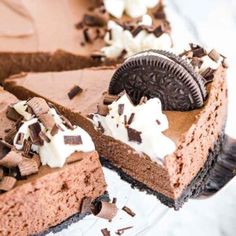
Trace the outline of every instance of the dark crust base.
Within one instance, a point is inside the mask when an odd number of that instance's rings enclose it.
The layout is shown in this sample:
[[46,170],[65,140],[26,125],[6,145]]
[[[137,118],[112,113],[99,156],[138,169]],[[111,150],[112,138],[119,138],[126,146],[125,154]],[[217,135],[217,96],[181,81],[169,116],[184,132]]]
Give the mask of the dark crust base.
[[[57,233],[63,230],[68,228],[71,224],[78,222],[78,221],[83,219],[86,216],[90,214],[91,213],[77,213],[75,214],[67,219],[68,220],[63,221],[61,224],[51,227],[45,231],[41,233],[32,235],[30,236],[45,236],[46,234],[53,233]],[[102,196],[98,197],[94,202],[102,200],[105,201],[110,201],[108,192],[105,192]]]
[[224,141],[224,134],[223,132],[215,143],[214,148],[214,149],[209,151],[209,154],[206,162],[204,166],[198,173],[188,186],[184,189],[181,195],[178,199],[172,199],[158,192],[151,189],[143,183],[140,182],[136,180],[122,171],[123,170],[119,168],[110,163],[108,160],[103,157],[99,157],[103,165],[108,168],[114,170],[120,175],[121,179],[122,179],[130,183],[133,188],[138,188],[139,190],[147,192],[149,194],[155,195],[162,203],[169,207],[171,207],[175,209],[175,210],[179,210],[182,206],[189,198],[194,197],[199,194],[202,190],[201,186],[205,184],[206,178],[215,164],[218,156],[221,152]]

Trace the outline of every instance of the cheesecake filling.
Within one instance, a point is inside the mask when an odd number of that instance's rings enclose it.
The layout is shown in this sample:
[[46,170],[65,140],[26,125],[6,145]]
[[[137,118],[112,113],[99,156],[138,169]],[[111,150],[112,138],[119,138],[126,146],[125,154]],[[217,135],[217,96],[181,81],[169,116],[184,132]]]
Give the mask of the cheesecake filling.
[[148,15],[144,15],[139,23],[140,29],[141,29],[138,33],[134,35],[130,30],[126,29],[120,25],[115,22],[110,20],[108,23],[108,31],[105,36],[104,40],[107,45],[100,50],[109,58],[116,58],[122,55],[123,52],[126,52],[125,56],[128,57],[133,55],[141,51],[152,49],[170,49],[172,46],[172,41],[170,36],[167,32],[163,32],[159,34],[155,34],[155,32],[148,31],[147,28],[152,26],[152,18]]
[[29,107],[26,101],[21,101],[12,106],[23,117],[22,124],[16,134],[14,138],[14,145],[17,150],[23,150],[25,141],[30,138],[30,126],[38,124],[40,127],[40,131],[43,136],[44,142],[39,144],[35,144],[31,145],[31,151],[38,153],[40,157],[42,165],[47,165],[52,168],[59,167],[63,167],[68,157],[75,152],[88,152],[96,150],[94,144],[88,133],[79,127],[77,126],[71,126],[71,123],[68,128],[68,126],[54,108],[50,107],[46,114],[46,115],[52,119],[49,121],[54,123],[52,128],[45,127],[45,123],[39,118],[41,117],[36,115],[28,112]]
[[104,0],[104,6],[108,13],[117,18],[121,18],[125,12],[128,16],[129,16],[133,18],[139,17],[144,15],[146,14],[148,9],[150,8],[154,8],[159,2],[159,0],[135,0]]
[[109,111],[107,115],[105,116],[98,114],[94,114],[93,119],[94,126],[98,129],[103,130],[104,135],[110,136],[127,144],[140,153],[144,153],[150,157],[153,161],[160,162],[165,156],[174,152],[176,148],[175,143],[169,138],[162,133],[168,129],[168,120],[166,116],[162,112],[162,106],[161,101],[157,98],[153,98],[146,101],[136,106],[132,103],[127,94],[123,94],[119,99],[108,106]]

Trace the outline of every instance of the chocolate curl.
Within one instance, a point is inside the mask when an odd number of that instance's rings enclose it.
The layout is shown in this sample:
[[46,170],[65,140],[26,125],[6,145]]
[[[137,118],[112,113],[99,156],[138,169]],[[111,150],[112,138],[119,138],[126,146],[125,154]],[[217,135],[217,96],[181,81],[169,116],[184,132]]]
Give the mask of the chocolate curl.
[[101,201],[100,201],[95,204],[96,205],[91,205],[91,212],[97,217],[109,220],[112,220],[116,215],[118,210],[116,205],[112,203]]
[[116,233],[118,235],[120,235],[124,234],[126,230],[133,228],[133,226],[129,226],[129,227],[122,228],[117,230]]
[[6,115],[8,119],[13,120],[11,121],[16,121],[20,119],[21,118],[23,117],[14,109],[12,105],[9,105],[7,109]]
[[18,166],[21,176],[26,176],[37,173],[38,171],[38,166],[37,162],[33,159],[31,159],[25,158]]
[[8,191],[12,189],[15,185],[17,180],[16,179],[16,178],[9,176],[4,176],[0,182],[0,190],[4,191]]
[[214,49],[212,49],[209,53],[208,55],[211,59],[217,63],[220,59],[220,54]]
[[80,154],[78,153],[80,152],[76,152],[71,155],[66,159],[66,163],[69,164],[79,161],[83,160],[82,159]]
[[22,162],[23,158],[21,154],[14,151],[10,151],[9,153],[0,160],[0,165],[8,168],[12,168],[18,166],[19,163]]
[[44,114],[48,112],[50,108],[44,99],[37,97],[35,97],[33,98],[28,101],[27,100],[27,105],[32,108],[32,109],[36,116],[38,116],[42,114]]
[[51,115],[47,113],[45,114],[43,114],[39,115],[39,119],[42,123],[46,129],[51,130],[52,130],[55,124],[55,122],[52,116],[53,115]]

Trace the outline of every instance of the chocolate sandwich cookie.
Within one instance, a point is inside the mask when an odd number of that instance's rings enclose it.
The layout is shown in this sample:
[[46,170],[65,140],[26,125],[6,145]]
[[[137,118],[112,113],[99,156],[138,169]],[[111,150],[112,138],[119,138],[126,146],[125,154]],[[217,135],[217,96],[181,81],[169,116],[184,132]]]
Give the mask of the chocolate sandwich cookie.
[[158,97],[161,101],[164,110],[169,110],[186,111],[202,107],[207,96],[207,94],[203,79],[186,60],[172,53],[161,50],[151,50],[134,55],[127,60],[125,62],[114,74],[110,83],[109,90],[109,94],[116,95],[124,90],[128,93],[134,104],[138,104],[143,96],[149,98]]

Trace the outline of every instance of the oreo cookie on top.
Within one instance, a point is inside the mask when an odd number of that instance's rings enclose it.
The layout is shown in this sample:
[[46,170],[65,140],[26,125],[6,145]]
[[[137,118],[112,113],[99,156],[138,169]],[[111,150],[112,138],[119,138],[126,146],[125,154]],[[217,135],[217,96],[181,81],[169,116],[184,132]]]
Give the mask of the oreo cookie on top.
[[194,68],[192,64],[182,56],[178,56],[170,52],[162,50],[149,50],[137,54],[127,59],[114,74],[111,80],[109,88],[109,94],[116,95],[124,90],[128,93],[134,104],[138,104],[142,96],[149,98],[157,97],[162,101],[163,110],[167,110],[186,111],[196,109],[202,107],[207,97],[206,82],[207,82],[199,72]]

